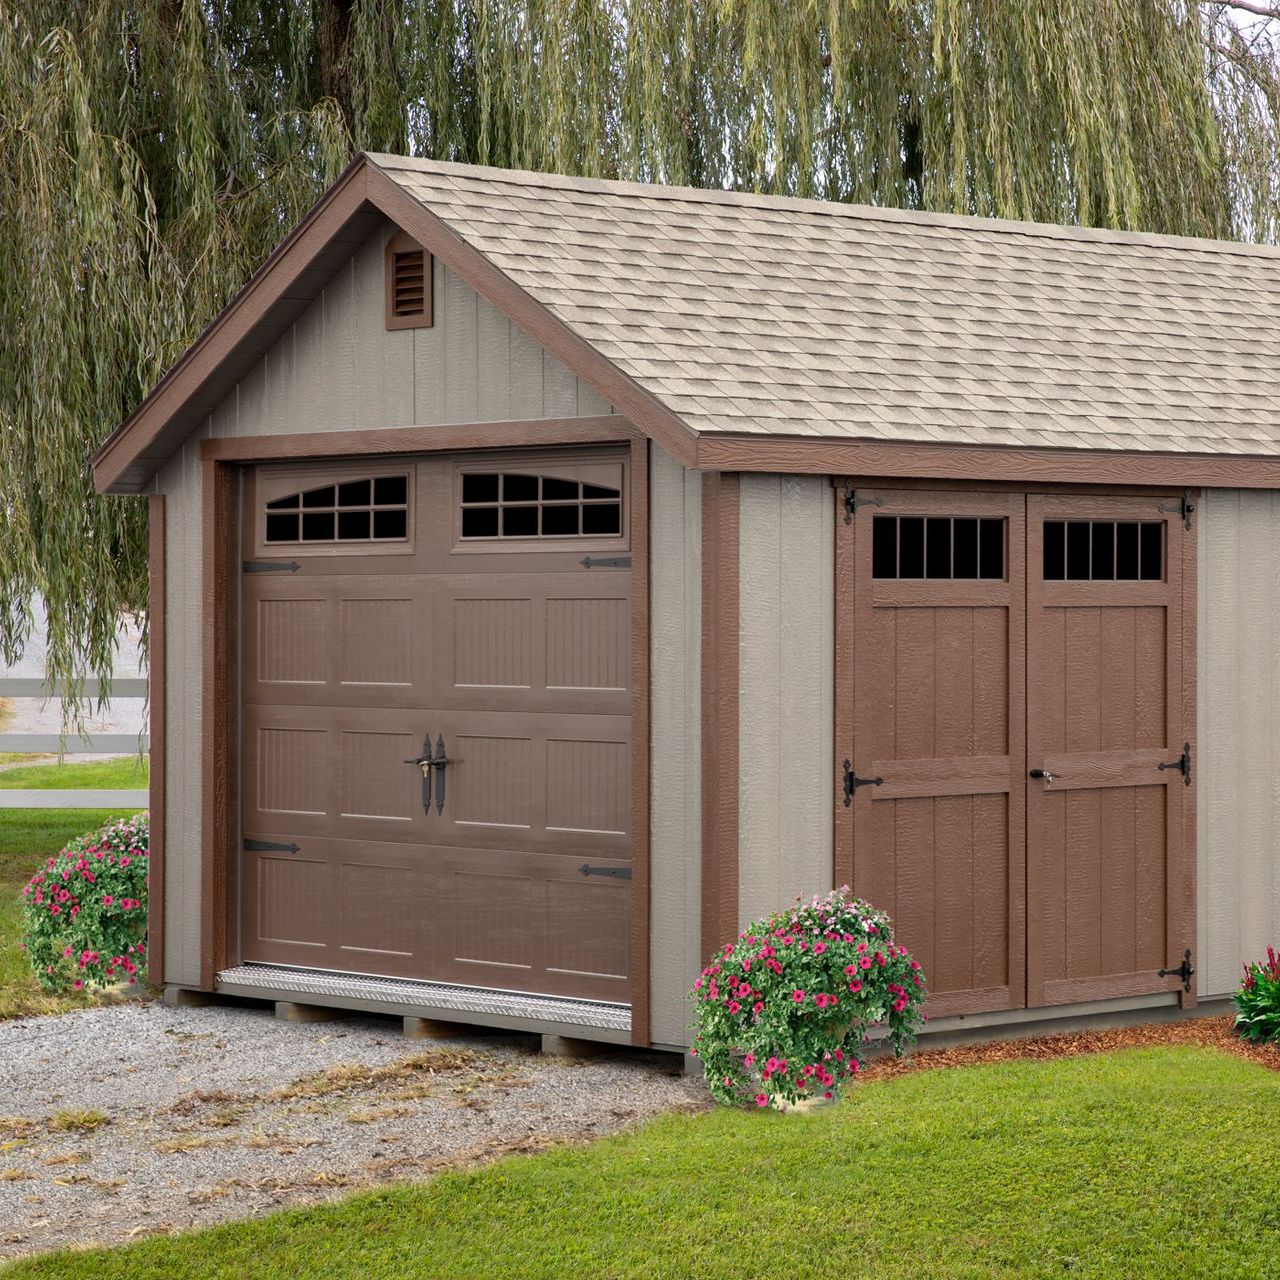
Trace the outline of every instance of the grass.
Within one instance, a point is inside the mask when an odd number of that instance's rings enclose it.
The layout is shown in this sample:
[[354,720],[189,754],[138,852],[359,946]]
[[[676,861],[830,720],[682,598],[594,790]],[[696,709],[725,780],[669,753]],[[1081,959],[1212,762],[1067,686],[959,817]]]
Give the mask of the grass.
[[508,1160],[477,1171],[444,1175],[429,1184],[363,1194],[337,1203],[91,1253],[59,1253],[16,1263],[8,1279],[191,1280],[430,1277],[736,1277],[820,1276],[969,1280],[994,1277],[1273,1277],[1280,1247],[1280,1074],[1213,1050],[1176,1047],[908,1074],[857,1088],[840,1107],[805,1115],[726,1111],[663,1117],[640,1130],[580,1148]]
[[145,757],[131,756],[81,763],[49,763],[10,768],[0,772],[0,789],[145,789],[148,782],[148,763]]
[[[54,996],[42,991],[32,976],[25,957],[17,948],[23,925],[20,891],[35,870],[75,835],[97,828],[132,811],[17,809],[0,811],[0,1019],[17,1016],[58,1012],[87,1005],[92,999],[81,995]],[[0,780],[6,780],[25,770],[0,774]]]

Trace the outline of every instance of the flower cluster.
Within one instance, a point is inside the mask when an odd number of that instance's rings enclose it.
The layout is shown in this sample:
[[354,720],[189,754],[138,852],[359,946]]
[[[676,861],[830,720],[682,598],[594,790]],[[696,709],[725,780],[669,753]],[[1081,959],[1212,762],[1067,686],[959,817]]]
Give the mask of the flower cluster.
[[1237,1008],[1235,1024],[1240,1034],[1255,1042],[1267,1042],[1280,1044],[1280,953],[1268,946],[1266,963],[1245,964],[1242,984],[1233,997]]
[[862,1052],[874,1027],[884,1025],[895,1053],[905,1052],[923,1021],[925,978],[918,962],[894,942],[889,918],[863,901],[851,898],[847,887],[778,913],[747,928],[702,971],[691,992],[696,1005],[694,1053],[701,1058],[712,1095],[728,1105],[752,1102],[761,1107],[815,1097],[831,1098],[862,1067]]
[[21,945],[41,986],[50,991],[85,990],[121,984],[136,985],[145,973],[149,832],[147,814],[139,814],[74,839],[31,878],[22,892],[26,928]]

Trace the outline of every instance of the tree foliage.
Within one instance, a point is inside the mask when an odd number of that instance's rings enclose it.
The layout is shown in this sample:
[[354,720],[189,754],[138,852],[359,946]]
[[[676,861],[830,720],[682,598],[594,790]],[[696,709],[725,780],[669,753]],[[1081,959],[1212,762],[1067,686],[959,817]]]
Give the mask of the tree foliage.
[[145,508],[138,499],[94,498],[86,461],[359,147],[491,164],[806,195],[831,199],[1179,233],[1275,240],[1280,212],[1277,171],[1280,70],[1269,3],[1171,0],[557,0],[169,0],[0,0],[0,609],[0,649],[10,660],[22,647],[35,594],[48,600],[51,675],[109,674],[120,614],[145,615]]

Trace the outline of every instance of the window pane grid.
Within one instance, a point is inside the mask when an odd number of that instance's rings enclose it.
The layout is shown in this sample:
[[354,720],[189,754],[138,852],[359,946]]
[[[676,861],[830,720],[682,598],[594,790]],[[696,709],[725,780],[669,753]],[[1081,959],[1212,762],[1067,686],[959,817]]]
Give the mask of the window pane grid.
[[872,577],[879,579],[914,580],[1001,580],[1005,579],[1006,539],[1006,521],[1000,517],[922,516],[874,516],[872,526]]
[[461,513],[461,537],[467,540],[517,538],[570,538],[584,536],[619,536],[621,532],[621,499],[620,490],[558,477],[521,473],[470,472],[462,474]]
[[275,544],[298,543],[346,543],[376,541],[404,541],[408,535],[408,476],[358,477],[283,496],[265,503],[265,542]]
[[1158,581],[1164,578],[1164,521],[1155,521],[1058,520],[1045,522],[1043,528],[1043,576],[1045,581]]

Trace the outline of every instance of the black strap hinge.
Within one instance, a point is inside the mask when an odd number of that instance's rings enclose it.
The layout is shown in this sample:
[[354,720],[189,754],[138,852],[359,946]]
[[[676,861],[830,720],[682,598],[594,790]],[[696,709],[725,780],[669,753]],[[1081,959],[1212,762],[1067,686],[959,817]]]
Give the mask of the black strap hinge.
[[1176,760],[1159,764],[1157,768],[1162,771],[1172,769],[1176,769],[1183,775],[1184,785],[1190,785],[1192,780],[1192,751],[1189,741],[1184,746],[1181,756]]
[[1196,971],[1191,965],[1192,953],[1190,949],[1186,949],[1181,965],[1175,969],[1162,968],[1157,971],[1159,977],[1177,977],[1182,980],[1184,990],[1188,993],[1192,991],[1191,980]]
[[300,846],[295,843],[284,843],[253,839],[244,839],[243,844],[244,851],[259,852],[283,852],[296,855],[300,850]]
[[859,496],[852,482],[846,484],[844,491],[843,504],[845,513],[844,524],[851,524],[859,506],[882,506],[884,502],[880,499]]
[[860,787],[868,785],[879,786],[883,784],[884,780],[882,776],[870,777],[860,777],[853,771],[850,760],[846,758],[843,762],[843,790],[844,796],[843,803],[845,807],[850,807],[855,791]]
[[1191,491],[1187,490],[1177,504],[1162,504],[1157,507],[1158,511],[1178,514],[1182,517],[1185,530],[1190,531],[1192,527],[1192,516],[1196,509],[1191,497]]
[[296,572],[301,568],[300,562],[294,561],[283,562],[279,561],[263,561],[249,560],[243,562],[242,568],[244,573],[278,572],[286,571],[291,573]]
[[609,877],[624,880],[631,880],[633,875],[630,867],[611,867],[593,866],[584,862],[578,869],[583,876],[598,876]]
[[586,556],[579,563],[585,568],[630,568],[632,564],[632,558],[629,554],[625,556],[597,557]]

